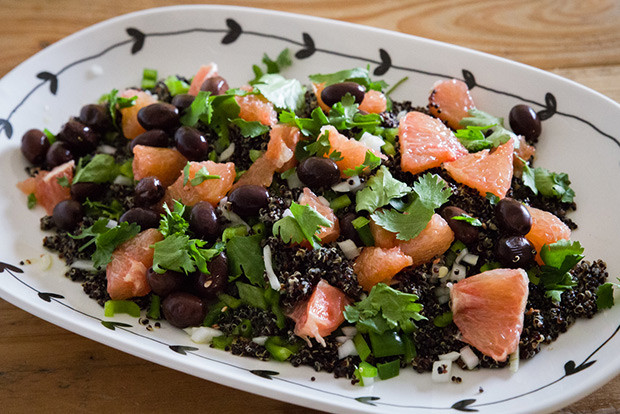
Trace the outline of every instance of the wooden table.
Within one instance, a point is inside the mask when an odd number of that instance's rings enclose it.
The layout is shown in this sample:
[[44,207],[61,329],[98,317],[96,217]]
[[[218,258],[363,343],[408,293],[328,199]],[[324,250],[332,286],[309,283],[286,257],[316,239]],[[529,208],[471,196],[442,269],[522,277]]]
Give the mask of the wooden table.
[[[355,2],[314,0],[295,2],[271,0],[230,1],[230,4],[288,11],[336,19],[404,32],[477,49],[538,67],[571,78],[620,102],[620,3],[616,0],[486,0],[468,1],[446,0],[411,1],[397,0],[359,0]],[[250,402],[253,412],[317,412],[236,390],[171,370],[110,348],[61,329],[0,300],[0,410],[6,412],[40,412],[44,409],[54,412],[82,411],[101,412],[174,412],[202,410],[217,413],[246,411]],[[108,18],[137,10],[183,2],[147,0],[62,0],[56,1],[24,0],[18,1],[0,0],[0,77],[44,47],[78,30]],[[560,413],[605,413],[620,412],[620,375],[596,392],[564,409]]]

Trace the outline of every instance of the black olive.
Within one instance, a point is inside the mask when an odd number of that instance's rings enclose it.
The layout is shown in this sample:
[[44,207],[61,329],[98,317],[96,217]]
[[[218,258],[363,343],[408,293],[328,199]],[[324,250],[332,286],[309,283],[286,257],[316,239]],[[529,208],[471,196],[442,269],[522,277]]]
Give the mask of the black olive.
[[186,284],[189,277],[182,273],[168,270],[161,274],[154,271],[152,267],[147,270],[147,280],[153,292],[163,298],[169,295],[170,293],[181,290]]
[[82,220],[83,216],[82,204],[77,201],[69,199],[70,200],[64,200],[60,202],[54,207],[52,217],[55,225],[61,230],[70,231],[74,230]]
[[340,181],[340,172],[336,163],[332,160],[328,158],[316,157],[310,157],[299,164],[297,168],[297,174],[302,183],[314,190],[324,187],[330,187]]
[[509,122],[512,129],[516,134],[523,135],[528,140],[532,142],[536,142],[541,133],[541,121],[536,112],[530,107],[528,105],[520,104],[512,108],[509,114]]
[[100,131],[104,131],[112,126],[112,120],[110,115],[109,110],[106,106],[102,105],[93,104],[89,104],[82,107],[80,113],[80,121],[86,125],[96,130]]
[[497,242],[495,251],[498,261],[504,266],[512,268],[521,268],[526,269],[533,265],[536,254],[536,251],[531,242],[522,236],[507,236],[502,238]]
[[42,164],[46,160],[46,155],[50,147],[49,141],[46,135],[43,131],[36,129],[30,129],[22,136],[21,147],[22,153],[29,162],[36,165]]
[[232,207],[232,211],[242,217],[254,216],[258,215],[260,209],[266,207],[269,202],[269,193],[265,188],[257,185],[243,185],[238,187],[229,194],[228,199]]
[[132,150],[137,145],[141,145],[155,147],[167,147],[170,141],[168,134],[162,130],[158,129],[152,129],[141,134],[131,140],[130,147]]
[[530,213],[526,207],[520,202],[514,199],[507,197],[505,197],[496,204],[495,209],[495,214],[500,230],[506,234],[525,235],[530,231],[532,224],[532,218]]
[[180,125],[179,110],[172,104],[159,102],[144,107],[140,109],[137,115],[138,122],[147,130],[156,129],[171,130]]
[[58,141],[64,142],[75,154],[85,154],[95,150],[98,145],[100,137],[98,133],[93,130],[88,126],[75,120],[70,120],[62,126],[56,137]]
[[143,206],[153,205],[162,199],[165,194],[166,189],[165,188],[157,177],[149,176],[141,179],[136,185],[134,191],[135,194],[134,198],[136,203]]
[[186,126],[183,126],[177,129],[174,136],[177,150],[190,161],[200,161],[206,159],[209,149],[207,141],[203,134],[198,130],[194,128]]
[[348,93],[355,98],[355,103],[359,104],[363,101],[366,91],[364,87],[354,82],[342,82],[340,83],[333,84],[324,88],[321,93],[321,99],[326,105],[330,107],[341,101],[344,96]]
[[150,228],[155,228],[159,227],[160,217],[158,214],[153,211],[142,208],[136,207],[128,210],[120,217],[119,222],[137,223],[140,227],[142,231]]
[[213,76],[205,80],[201,86],[200,91],[206,91],[211,92],[212,95],[221,95],[225,93],[229,88],[228,84],[226,80],[220,76]]
[[193,102],[195,98],[193,95],[185,94],[178,94],[173,97],[171,101],[172,105],[176,106],[179,112],[180,113],[181,113],[186,109],[190,107]]
[[189,218],[189,225],[191,230],[199,237],[206,240],[215,240],[221,234],[220,225],[215,210],[209,202],[201,201],[193,206]]
[[87,199],[91,200],[95,200],[103,196],[104,192],[104,186],[105,185],[91,182],[79,182],[71,185],[70,190],[71,197],[79,202],[83,202]]
[[199,326],[203,321],[206,314],[206,308],[201,298],[189,293],[177,291],[169,294],[162,302],[162,311],[167,321],[174,326],[182,329],[191,326]]
[[193,292],[198,296],[204,298],[213,298],[224,290],[228,283],[228,262],[224,251],[207,263],[208,273],[197,272],[193,277]]
[[349,212],[339,219],[340,230],[340,234],[342,238],[351,240],[358,246],[365,246],[361,239],[358,232],[352,223],[357,217],[355,213]]
[[60,141],[56,141],[51,145],[46,154],[46,161],[47,165],[50,169],[67,162],[75,159],[75,156],[65,143]]

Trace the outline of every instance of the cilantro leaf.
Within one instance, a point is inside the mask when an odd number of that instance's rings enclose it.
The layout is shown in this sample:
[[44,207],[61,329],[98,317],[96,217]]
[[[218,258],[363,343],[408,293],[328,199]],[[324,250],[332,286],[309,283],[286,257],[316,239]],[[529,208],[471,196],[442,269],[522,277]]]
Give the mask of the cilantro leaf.
[[27,205],[28,209],[31,209],[35,207],[37,203],[37,201],[36,197],[34,193],[30,193],[27,198]]
[[546,291],[546,296],[552,298],[556,303],[560,301],[562,292],[570,289],[577,284],[573,279],[569,271],[575,267],[583,258],[583,249],[578,241],[572,242],[568,240],[561,240],[552,244],[542,246],[540,254],[541,258],[544,263],[538,276],[540,284],[541,282]]
[[575,195],[574,191],[570,187],[571,181],[566,173],[558,173],[552,172],[544,168],[540,167],[533,169],[524,163],[523,172],[523,182],[536,196],[539,192],[545,197],[556,198],[563,202],[571,203]]
[[[288,67],[292,65],[292,59],[290,55],[290,50],[287,48],[280,52],[275,61],[270,58],[266,53],[263,56],[262,62],[265,64],[267,73],[272,74],[279,73],[283,69]],[[251,86],[258,81],[266,73],[257,65],[253,65],[252,69],[255,75],[255,79],[249,82]]]
[[189,224],[183,216],[185,211],[185,206],[177,200],[174,200],[174,208],[171,212],[167,204],[164,204],[165,213],[160,221],[159,230],[165,238],[174,234],[185,234],[189,227]]
[[210,118],[213,108],[209,99],[211,93],[207,91],[200,91],[193,101],[189,108],[186,109],[183,115],[180,119],[182,125],[191,127],[195,126],[201,117],[205,117]]
[[283,109],[287,109],[294,112],[300,109],[303,105],[305,101],[305,94],[306,88],[296,79],[287,79],[278,74],[265,74],[252,86],[257,90],[268,100],[275,105],[276,108]]
[[105,217],[117,221],[125,210],[122,205],[117,199],[113,199],[107,204],[97,201],[92,201],[88,198],[84,201],[83,205],[85,208],[86,215],[93,217]]
[[111,228],[108,227],[109,219],[101,218],[95,222],[92,226],[84,229],[80,235],[76,236],[69,235],[75,239],[82,239],[92,237],[89,241],[80,247],[80,251],[94,243],[96,247],[96,250],[92,257],[94,267],[101,268],[105,266],[110,262],[112,254],[116,247],[122,243],[136,236],[140,231],[140,226],[135,223],[121,222],[116,226]]
[[120,173],[120,167],[117,165],[113,156],[108,154],[97,154],[84,166],[82,166],[82,162],[79,163],[74,177],[72,182],[74,183],[84,182],[101,183],[112,182]]
[[598,287],[597,292],[597,305],[598,309],[606,309],[610,308],[615,304],[613,290],[615,284],[607,282],[603,284]]
[[243,273],[252,284],[261,286],[265,285],[264,276],[265,269],[262,254],[262,249],[260,244],[263,236],[259,234],[248,236],[237,236],[233,237],[226,242],[226,251],[228,258],[232,279],[239,277]]
[[384,206],[388,204],[390,200],[403,197],[409,193],[411,189],[408,185],[398,180],[394,179],[388,168],[382,165],[378,172],[368,180],[367,186],[356,194],[356,212],[365,210],[372,214],[376,209]]
[[194,178],[190,179],[190,169],[191,163],[188,161],[183,170],[183,177],[184,175],[183,184],[184,186],[187,185],[188,181],[190,182],[191,186],[196,186],[202,183],[207,180],[215,179],[219,179],[222,177],[218,175],[213,175],[209,174],[208,170],[203,166],[195,173]]
[[298,127],[304,136],[313,137],[317,137],[320,133],[322,126],[329,124],[329,120],[321,108],[317,107],[311,113],[311,118],[300,118],[293,112],[284,111],[280,113],[279,120],[282,123]]
[[341,100],[333,105],[329,113],[328,119],[330,124],[334,126],[339,130],[345,130],[357,127],[366,130],[372,130],[381,124],[382,120],[381,116],[378,114],[371,113],[363,115],[359,112],[359,105],[355,103],[355,99],[351,94],[347,93]]
[[366,171],[371,171],[375,169],[381,165],[381,158],[373,153],[371,150],[366,150],[365,158],[362,164],[352,169],[348,169],[344,170],[344,174],[349,177],[359,175]]
[[231,120],[231,123],[239,127],[242,136],[248,138],[254,138],[269,132],[270,128],[269,126],[263,124],[258,121],[253,121],[249,122],[241,118],[236,118]]
[[67,188],[69,188],[71,185],[67,176],[62,176],[56,178],[57,183],[62,187]]
[[[468,111],[470,116],[461,119],[460,124],[467,128],[457,131],[455,135],[470,152],[475,152],[483,149],[497,147],[511,139],[514,141],[515,148],[519,148],[519,141],[514,133],[503,127],[503,118],[493,116],[476,108],[474,108]],[[490,130],[491,134],[487,135]]]
[[472,226],[476,227],[480,227],[482,226],[482,222],[477,218],[472,217],[465,214],[460,214],[462,215],[453,216],[452,219],[457,220],[464,221],[471,225]]
[[416,182],[413,187],[416,198],[402,213],[395,210],[383,210],[374,212],[371,217],[376,224],[391,232],[397,233],[397,240],[409,240],[417,236],[429,223],[434,213],[434,210],[447,202],[451,194],[450,189],[445,186],[445,182],[438,176],[433,174],[427,173]]
[[352,305],[347,305],[343,313],[346,320],[351,323],[356,323],[358,329],[365,331],[370,331],[381,334],[388,330],[399,328],[410,324],[411,320],[418,321],[427,319],[419,313],[423,310],[423,305],[415,302],[419,299],[417,295],[405,293],[391,288],[383,283],[379,283],[372,288],[368,296],[364,299]]
[[313,248],[318,248],[320,240],[317,235],[322,227],[331,227],[333,223],[320,214],[316,209],[310,206],[297,204],[293,202],[290,208],[292,216],[286,216],[274,223],[272,231],[274,236],[279,236],[283,241],[287,243],[291,242],[300,243],[304,240],[309,241]]
[[137,101],[137,96],[135,96],[128,98],[118,96],[118,89],[114,89],[108,94],[104,94],[99,100],[100,103],[107,102],[108,104],[108,108],[112,121],[113,125],[118,128],[117,117],[117,110],[135,105],[136,99]]
[[179,272],[183,272],[187,274],[194,272],[196,268],[193,260],[189,253],[187,248],[190,239],[188,235],[177,233],[166,236],[162,241],[156,242],[153,246],[154,250],[153,263],[153,270],[158,273],[163,273],[167,270]]
[[387,87],[387,84],[383,81],[371,81],[369,74],[369,69],[360,67],[351,69],[344,70],[328,74],[318,74],[310,75],[309,78],[312,82],[317,84],[324,83],[324,87],[329,85],[346,81],[350,81],[355,82],[363,86],[367,89],[371,89],[381,91]]

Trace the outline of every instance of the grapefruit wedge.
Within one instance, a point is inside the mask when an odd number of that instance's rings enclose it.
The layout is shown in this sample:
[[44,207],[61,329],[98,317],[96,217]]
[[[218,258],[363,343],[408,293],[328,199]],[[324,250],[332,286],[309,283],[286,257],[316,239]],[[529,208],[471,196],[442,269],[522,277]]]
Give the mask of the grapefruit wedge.
[[474,102],[469,92],[469,90],[465,82],[455,79],[450,79],[436,83],[429,97],[429,110],[431,114],[445,122],[450,128],[457,129],[464,128],[460,123],[461,119],[469,116],[469,110],[475,108]]
[[288,316],[296,322],[294,333],[299,336],[307,340],[308,337],[314,337],[321,345],[327,346],[323,338],[330,334],[344,322],[344,317],[343,313],[345,306],[349,305],[350,301],[342,291],[330,285],[325,281],[321,279],[315,288],[309,300],[299,303]]
[[549,212],[532,207],[526,206],[532,217],[532,226],[530,230],[525,236],[533,245],[537,251],[536,260],[539,265],[543,264],[540,254],[543,245],[547,244],[551,244],[563,239],[569,240],[571,236],[571,229],[556,216]]
[[136,145],[133,149],[134,158],[132,164],[133,173],[136,180],[151,176],[157,177],[165,187],[170,186],[181,174],[182,170],[187,163],[187,159],[175,149],[171,148],[162,148],[139,145]]
[[524,312],[528,294],[528,285],[529,281],[525,271],[521,269],[494,269],[462,280],[452,286],[450,295],[452,304],[453,320],[461,332],[462,340],[474,347],[484,354],[498,361],[504,361],[508,355],[516,351],[519,344],[520,337],[523,327]]
[[147,269],[153,265],[154,248],[149,247],[159,241],[164,240],[162,235],[157,229],[148,229],[140,233],[133,238],[123,243],[116,248],[112,254],[112,258],[106,268],[107,290],[111,298],[115,300],[122,300],[147,295],[151,290],[146,277]]
[[[205,161],[201,162],[190,162],[189,171],[189,176],[186,183],[184,171],[179,177],[166,191],[164,198],[164,202],[172,209],[172,200],[177,200],[187,206],[193,206],[199,202],[204,201],[208,202],[215,207],[219,202],[231,189],[236,175],[234,163],[216,163],[212,161]],[[196,174],[204,168],[209,175],[219,176],[221,178],[208,179],[196,184],[192,184],[192,180],[196,178]]]
[[364,247],[361,254],[355,260],[353,267],[358,279],[358,283],[368,292],[378,283],[382,282],[388,284],[394,276],[404,268],[412,264],[412,258],[402,252],[399,247],[386,248],[376,247]]
[[328,156],[335,152],[339,152],[342,159],[335,161],[341,173],[341,178],[347,178],[345,171],[349,169],[354,169],[364,163],[367,151],[371,151],[377,156],[385,160],[387,157],[381,153],[370,149],[367,146],[353,138],[349,138],[339,133],[337,129],[330,125],[322,126],[319,136],[320,136],[327,132],[330,145],[330,152],[326,155]]
[[447,127],[437,119],[420,112],[411,111],[399,123],[399,138],[401,154],[401,170],[416,174],[432,168],[439,167],[442,163],[453,161],[468,154],[467,150]]
[[188,92],[189,95],[197,96],[203,83],[207,79],[218,75],[218,69],[217,64],[212,62],[206,65],[201,65],[195,76],[192,79]]
[[[55,206],[60,202],[70,198],[70,184],[73,177],[74,161],[72,160],[54,168],[50,171],[43,170],[39,171],[36,175],[18,183],[17,187],[27,195],[34,194],[38,204],[42,206],[48,215],[52,215]],[[57,180],[64,177],[68,180],[69,186],[62,186]]]
[[132,89],[127,89],[120,95],[125,98],[130,98],[137,95],[137,98],[134,105],[126,108],[121,108],[120,112],[122,116],[121,123],[122,131],[124,136],[130,140],[147,131],[140,124],[138,121],[137,116],[140,109],[149,105],[157,102],[157,99],[148,93]]
[[379,114],[386,111],[387,105],[387,101],[386,97],[382,92],[374,90],[368,90],[365,94],[363,99],[358,108],[360,111],[364,111],[368,113],[372,113]]
[[[320,200],[307,186],[303,191],[303,193],[299,199],[299,205],[307,205],[314,208],[316,211],[332,223],[332,227],[322,227],[317,235],[321,240],[321,244],[329,243],[337,240],[340,234],[340,228],[338,219],[331,208],[327,205],[323,204]],[[304,245],[310,246],[309,243],[304,241]]]
[[500,198],[504,198],[511,185],[513,173],[513,154],[514,150],[513,141],[509,141],[501,145],[491,152],[487,149],[467,155],[451,162],[445,163],[444,167],[454,180],[478,191],[485,198],[487,191]]
[[277,114],[274,108],[274,105],[261,95],[250,94],[243,96],[235,96],[235,99],[240,108],[239,117],[248,122],[257,121],[264,125],[272,126],[277,124],[278,119]]

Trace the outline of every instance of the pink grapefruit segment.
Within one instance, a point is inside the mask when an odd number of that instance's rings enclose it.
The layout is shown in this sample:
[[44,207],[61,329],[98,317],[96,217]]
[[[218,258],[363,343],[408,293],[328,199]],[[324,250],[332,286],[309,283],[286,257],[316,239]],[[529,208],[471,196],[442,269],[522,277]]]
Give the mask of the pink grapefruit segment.
[[148,229],[140,233],[133,238],[119,245],[113,252],[111,261],[106,268],[107,290],[111,298],[115,300],[122,300],[147,295],[151,290],[146,277],[147,269],[153,265],[154,248],[149,247],[159,241],[164,240],[162,235],[157,229]]
[[551,244],[561,240],[569,240],[571,236],[571,229],[556,216],[549,212],[532,207],[526,206],[532,217],[532,226],[530,230],[525,236],[533,245],[537,251],[536,260],[541,266],[543,263],[539,253],[545,244]]
[[41,170],[35,176],[18,183],[17,187],[26,194],[34,194],[38,205],[42,206],[48,215],[52,215],[55,206],[60,202],[70,198],[70,188],[61,185],[57,180],[64,177],[66,177],[70,186],[73,176],[74,162],[73,160],[53,168],[51,171]]
[[524,312],[528,294],[528,285],[529,281],[526,272],[522,269],[495,269],[466,278],[453,285],[451,289],[451,297],[453,320],[461,332],[462,340],[474,347],[484,354],[498,361],[504,361],[508,355],[516,351],[519,344],[520,337],[523,327]]
[[320,200],[310,189],[305,187],[299,201],[299,205],[307,205],[314,208],[320,214],[332,223],[331,227],[322,227],[317,236],[321,239],[321,243],[324,244],[332,242],[337,240],[340,234],[340,228],[338,219],[331,208],[327,205],[323,204]]
[[374,90],[368,90],[365,94],[363,99],[358,108],[360,111],[364,111],[368,113],[372,113],[379,114],[386,111],[387,105],[387,98],[382,92]]
[[120,95],[125,98],[130,98],[137,95],[137,98],[134,105],[126,108],[121,108],[120,112],[122,116],[121,121],[122,132],[125,137],[129,139],[133,139],[146,131],[140,124],[138,121],[137,116],[140,109],[158,101],[151,95],[145,92],[132,89],[127,89]]
[[[273,104],[261,95],[251,94],[243,96],[235,96],[235,99],[240,108],[239,117],[248,122],[257,121],[264,125],[272,126],[277,124],[278,118]],[[249,86],[247,89],[252,90]]]
[[192,79],[189,90],[188,89],[188,94],[195,96],[199,93],[202,85],[206,79],[216,76],[218,76],[218,69],[217,64],[212,62],[206,65],[202,65],[199,69],[196,74]]
[[309,300],[298,304],[289,316],[292,319],[296,322],[294,333],[299,336],[307,340],[309,336],[315,338],[321,345],[326,346],[323,337],[328,336],[344,322],[344,317],[343,312],[346,306],[350,304],[350,301],[342,291],[330,285],[325,281],[321,279],[315,288]]
[[436,83],[429,97],[429,110],[431,114],[445,122],[450,128],[457,129],[464,128],[460,123],[461,119],[469,116],[469,110],[476,107],[465,82],[455,79],[441,81]]
[[[319,135],[320,136],[327,132],[330,144],[330,152],[326,155],[328,156],[335,152],[339,152],[342,159],[335,162],[339,168],[342,178],[347,178],[345,171],[349,169],[354,169],[363,164],[366,157],[366,154],[369,149],[367,146],[353,138],[349,138],[339,133],[337,129],[330,125],[328,125],[321,128]],[[369,150],[373,153],[383,159],[387,159],[385,155],[379,152],[372,150]]]
[[396,274],[406,267],[412,265],[412,258],[401,251],[399,247],[386,248],[376,247],[364,247],[361,254],[355,260],[353,267],[355,273],[358,279],[358,283],[368,292],[378,283],[382,282],[388,284]]
[[509,141],[501,145],[491,152],[487,149],[464,156],[452,162],[445,163],[444,167],[454,180],[460,183],[477,190],[484,197],[488,191],[500,198],[504,198],[511,185],[513,173],[513,140]]
[[453,161],[468,154],[467,150],[447,127],[441,121],[420,112],[411,111],[400,121],[399,130],[399,137],[401,156],[401,170],[417,174],[432,168],[439,167],[442,163]]
[[[202,162],[190,162],[189,173],[189,177],[186,184],[184,184],[185,178],[184,171],[179,178],[170,186],[169,186],[164,197],[164,201],[172,209],[171,200],[176,200],[188,206],[193,206],[200,201],[204,201],[208,202],[215,207],[219,202],[231,189],[236,175],[234,163],[216,163],[212,161],[204,161]],[[197,172],[203,168],[205,168],[209,175],[216,175],[221,177],[216,179],[207,179],[196,185],[192,185],[191,181],[195,178]]]
[[187,159],[175,149],[171,148],[162,148],[139,145],[136,145],[133,150],[134,157],[132,165],[135,180],[139,180],[149,176],[155,176],[161,181],[162,185],[166,187],[172,184],[180,175],[184,166],[186,165]]

